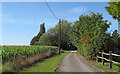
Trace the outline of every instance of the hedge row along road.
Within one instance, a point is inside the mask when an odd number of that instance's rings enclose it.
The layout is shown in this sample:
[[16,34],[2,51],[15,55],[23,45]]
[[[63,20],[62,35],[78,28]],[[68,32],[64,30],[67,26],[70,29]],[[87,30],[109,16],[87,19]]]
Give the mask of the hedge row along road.
[[53,50],[51,51],[58,50],[58,47],[52,46],[3,46],[2,49],[2,59],[4,62],[9,60],[11,58],[15,58],[19,56],[20,55],[29,57],[27,56],[30,56],[36,54],[42,53],[48,50]]

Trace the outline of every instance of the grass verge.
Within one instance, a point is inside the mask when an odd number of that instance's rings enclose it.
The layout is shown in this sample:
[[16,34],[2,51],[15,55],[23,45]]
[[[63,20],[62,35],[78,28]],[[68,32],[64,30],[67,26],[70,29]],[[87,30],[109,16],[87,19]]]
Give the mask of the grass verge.
[[24,68],[21,70],[17,72],[54,72],[54,71],[58,66],[66,54],[70,52],[68,51],[64,51],[64,53],[61,53],[60,57],[59,55],[56,55],[52,57],[42,60],[44,61],[40,61],[40,62],[35,64],[30,67],[26,68]]
[[104,63],[104,67],[101,62],[96,63],[98,62],[96,62],[92,64],[94,67],[98,68],[98,70],[101,70],[107,72],[120,72],[120,64],[118,64],[112,63],[112,69],[109,68],[109,63],[107,62]]

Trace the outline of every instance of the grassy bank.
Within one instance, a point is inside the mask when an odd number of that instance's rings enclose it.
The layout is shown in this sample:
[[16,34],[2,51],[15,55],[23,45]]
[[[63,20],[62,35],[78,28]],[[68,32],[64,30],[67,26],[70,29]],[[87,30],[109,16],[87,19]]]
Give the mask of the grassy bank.
[[109,63],[105,62],[107,63],[104,63],[104,67],[101,62],[98,63],[96,62],[91,65],[96,66],[94,67],[98,68],[99,72],[101,70],[107,72],[120,72],[120,64],[117,64],[113,63],[112,65],[112,69],[109,68]]
[[69,53],[69,51],[64,51],[64,53],[61,53],[60,57],[59,55],[56,55],[52,57],[42,60],[44,61],[40,61],[40,62],[35,64],[30,67],[26,68],[24,68],[21,70],[17,72],[54,72],[54,71],[59,65],[59,64],[67,53]]

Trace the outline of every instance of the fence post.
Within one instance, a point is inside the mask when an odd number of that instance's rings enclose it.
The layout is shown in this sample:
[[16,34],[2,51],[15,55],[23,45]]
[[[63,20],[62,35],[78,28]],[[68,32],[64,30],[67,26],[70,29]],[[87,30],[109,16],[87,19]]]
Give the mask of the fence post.
[[98,60],[98,55],[96,58],[96,62],[100,62]]
[[109,66],[111,70],[112,68],[112,51],[109,51],[109,55],[110,53],[109,58],[110,61],[108,62],[110,63]]
[[103,55],[104,51],[102,49],[102,65],[104,65],[104,53]]

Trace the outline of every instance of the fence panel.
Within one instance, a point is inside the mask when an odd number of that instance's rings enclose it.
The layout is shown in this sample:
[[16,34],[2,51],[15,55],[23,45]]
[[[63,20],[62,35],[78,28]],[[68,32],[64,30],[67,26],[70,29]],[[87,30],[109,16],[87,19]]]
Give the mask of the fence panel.
[[[120,63],[113,60],[112,61],[112,56],[120,57],[120,55],[116,54],[113,54],[112,51],[109,51],[109,53],[105,53],[104,51],[98,53],[101,54],[102,57],[98,56],[97,57],[96,61],[97,59],[97,63],[99,58],[102,59],[102,65],[104,65],[104,60],[109,61],[109,66],[111,70],[112,68],[112,62],[118,64],[120,64]],[[104,55],[110,56],[109,57],[109,59],[105,58],[104,59]]]

